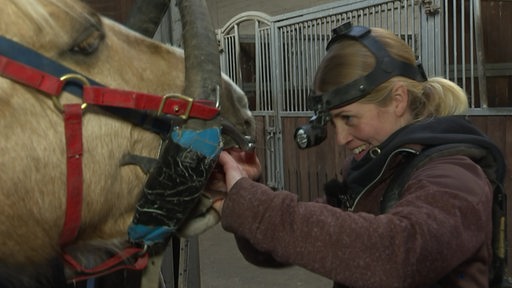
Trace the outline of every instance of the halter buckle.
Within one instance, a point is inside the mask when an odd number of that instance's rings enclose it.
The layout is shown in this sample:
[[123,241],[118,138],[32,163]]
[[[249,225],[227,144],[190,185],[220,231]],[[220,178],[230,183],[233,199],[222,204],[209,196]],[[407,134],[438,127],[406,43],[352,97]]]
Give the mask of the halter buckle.
[[[187,102],[187,106],[185,110],[184,114],[178,116],[186,121],[189,117],[191,111],[194,99],[180,94],[175,93],[171,93],[163,96],[157,114],[159,117],[163,112],[163,110],[165,106],[166,101],[172,98],[183,100]],[[180,108],[177,104],[174,108],[174,112],[179,112]]]

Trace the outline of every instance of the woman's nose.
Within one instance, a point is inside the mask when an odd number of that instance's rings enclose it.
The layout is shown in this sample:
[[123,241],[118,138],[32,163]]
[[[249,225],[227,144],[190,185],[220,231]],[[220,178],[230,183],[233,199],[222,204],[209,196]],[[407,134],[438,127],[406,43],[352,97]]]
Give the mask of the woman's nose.
[[347,127],[343,125],[336,125],[336,129],[335,127],[336,133],[336,141],[338,145],[340,145],[345,146],[352,138],[350,133],[349,132]]

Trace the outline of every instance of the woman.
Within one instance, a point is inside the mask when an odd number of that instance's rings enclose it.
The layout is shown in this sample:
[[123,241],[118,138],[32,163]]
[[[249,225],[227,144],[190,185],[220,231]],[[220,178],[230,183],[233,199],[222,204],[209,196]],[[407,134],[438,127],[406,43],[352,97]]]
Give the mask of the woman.
[[[488,287],[492,257],[492,208],[494,187],[502,182],[505,169],[501,154],[494,144],[460,116],[449,116],[464,113],[468,107],[466,95],[456,84],[441,78],[426,79],[417,66],[411,49],[391,32],[380,29],[345,24],[336,29],[315,77],[313,98],[317,115],[328,118],[335,128],[337,143],[353,151],[353,157],[346,162],[341,182],[331,182],[326,187],[331,196],[334,189],[338,208],[315,202],[298,202],[295,193],[273,190],[253,180],[259,175],[259,163],[253,154],[222,152],[219,162],[223,167],[223,182],[226,186],[227,196],[213,205],[222,216],[221,222],[224,229],[235,234],[241,251],[249,262],[264,266],[278,266],[284,263],[297,265],[334,280],[336,287]],[[408,180],[394,198],[386,192],[391,184],[404,173],[410,173]],[[410,168],[410,160],[435,149],[449,152],[433,155],[419,167]]]

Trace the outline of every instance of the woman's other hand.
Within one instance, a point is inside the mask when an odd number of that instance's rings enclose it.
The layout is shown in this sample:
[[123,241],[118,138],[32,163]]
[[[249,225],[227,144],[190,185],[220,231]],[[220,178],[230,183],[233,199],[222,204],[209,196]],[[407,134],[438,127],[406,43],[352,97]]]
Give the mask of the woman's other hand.
[[261,176],[261,165],[259,160],[255,152],[249,152],[237,150],[228,150],[229,155],[233,158],[244,171],[246,175],[244,176],[254,180],[258,180]]

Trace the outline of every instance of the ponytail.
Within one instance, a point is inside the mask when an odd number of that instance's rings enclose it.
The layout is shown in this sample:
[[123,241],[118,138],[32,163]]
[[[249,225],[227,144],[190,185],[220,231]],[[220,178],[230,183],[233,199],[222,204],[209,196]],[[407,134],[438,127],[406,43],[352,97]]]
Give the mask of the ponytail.
[[[444,78],[438,77],[434,77],[420,84],[420,91],[414,91],[415,85],[409,86],[409,104],[414,120],[420,120],[425,118],[437,116],[437,117],[453,115],[458,115],[466,113],[469,107],[467,96],[463,89],[453,82]],[[421,105],[413,105],[418,102],[423,104]]]

